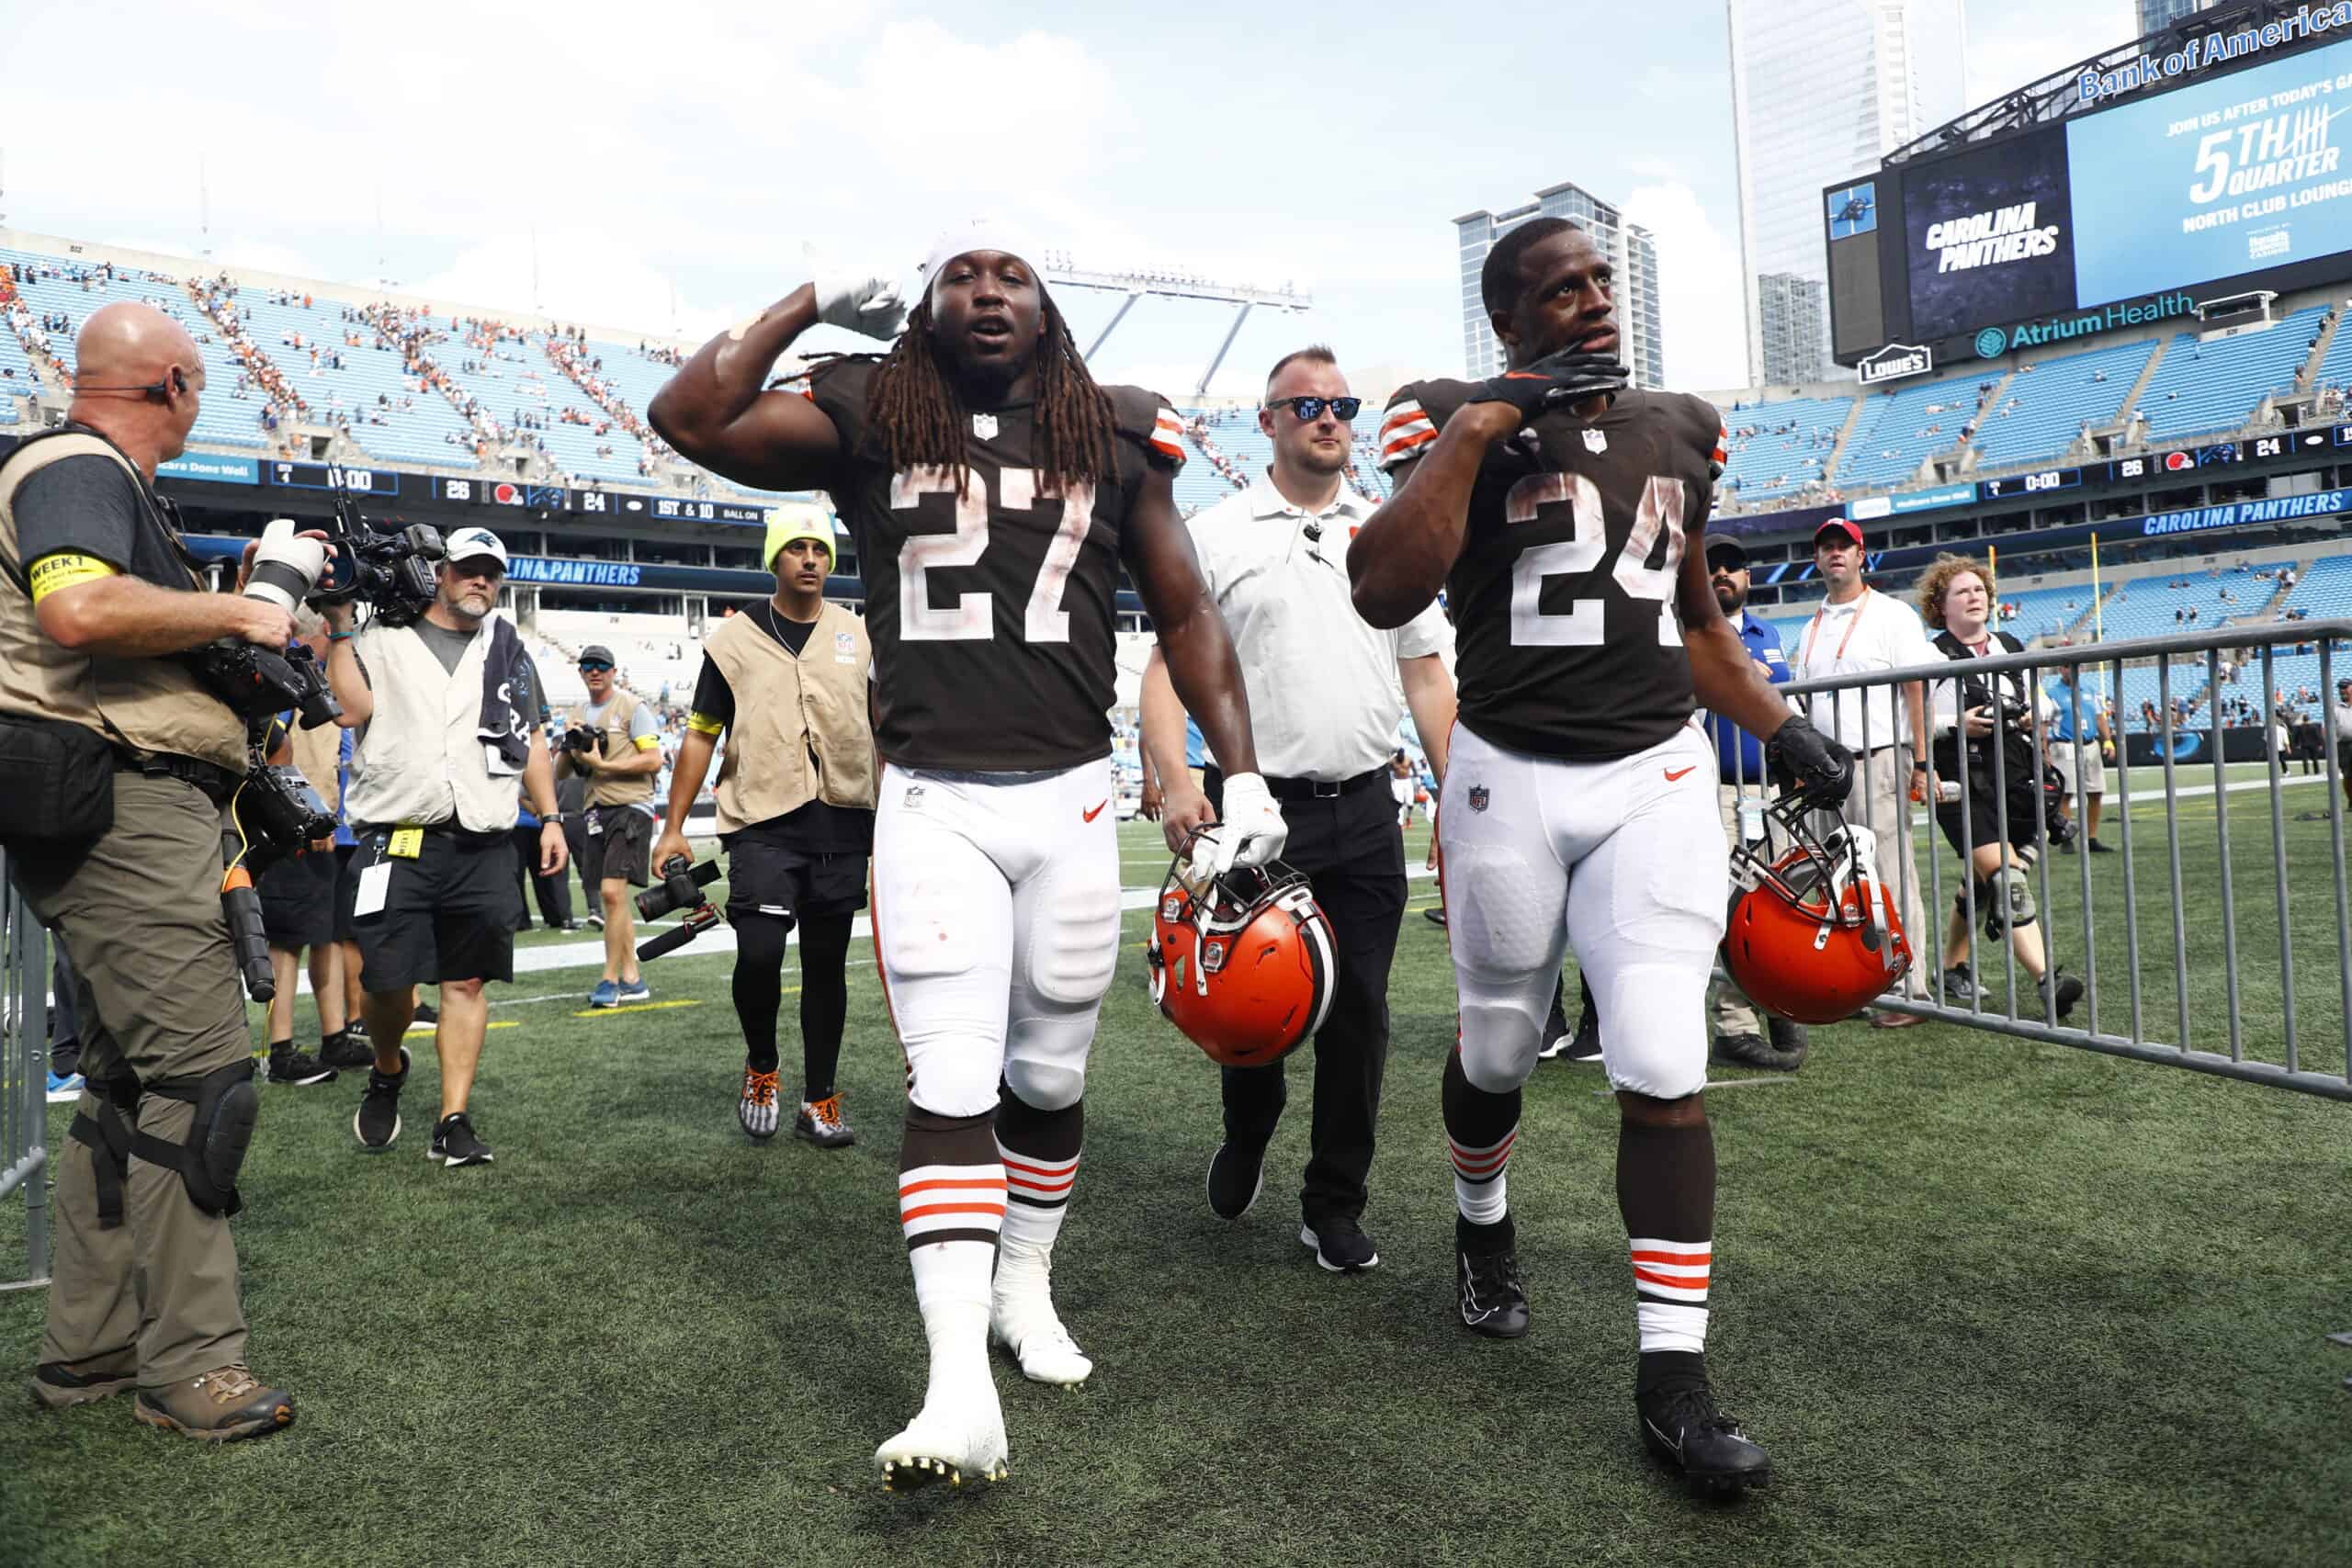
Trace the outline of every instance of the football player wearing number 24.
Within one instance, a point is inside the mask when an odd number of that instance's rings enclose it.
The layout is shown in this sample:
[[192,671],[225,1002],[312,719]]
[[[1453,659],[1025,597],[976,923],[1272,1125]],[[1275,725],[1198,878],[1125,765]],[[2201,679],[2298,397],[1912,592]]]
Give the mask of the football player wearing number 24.
[[1616,1179],[1635,1291],[1640,1348],[1634,1390],[1641,1434],[1653,1453],[1696,1484],[1729,1492],[1768,1481],[1769,1458],[1713,1401],[1704,1358],[1716,1161],[1702,1100],[1708,1048],[1704,996],[1726,911],[1727,852],[1715,805],[1715,759],[1689,720],[1696,702],[1767,740],[1778,774],[1816,805],[1837,806],[1851,785],[1851,763],[1776,695],[1722,614],[1704,570],[1703,525],[1724,459],[1722,422],[1702,399],[1630,389],[1618,350],[1610,264],[1581,229],[1539,219],[1504,235],[1485,261],[1482,297],[1509,366],[1487,382],[1428,381],[1401,388],[1383,421],[1381,459],[1397,488],[1352,540],[1347,558],[1358,610],[1375,626],[1399,626],[1446,587],[1457,629],[1459,720],[1438,819],[1460,1007],[1460,1043],[1445,1064],[1442,1097],[1457,1200],[1456,1283],[1464,1325],[1497,1338],[1522,1336],[1530,1324],[1505,1177],[1563,948],[1572,946],[1599,1001],[1603,1062],[1622,1111]]
[[[910,310],[889,276],[821,276],[702,348],[650,403],[650,421],[683,455],[732,479],[765,489],[826,489],[853,532],[867,595],[877,750],[886,760],[876,823],[872,919],[886,997],[910,1066],[899,1202],[930,1355],[927,1393],[916,1418],[875,1452],[887,1488],[1001,1476],[1008,1449],[988,1345],[1005,1344],[1031,1380],[1076,1385],[1092,1370],[1057,1314],[1049,1292],[1051,1254],[1080,1164],[1084,1072],[1099,1009],[1118,961],[1121,911],[1107,713],[1114,702],[1114,598],[1123,562],[1151,615],[1175,685],[1219,757],[1238,760],[1209,860],[1217,872],[1279,855],[1285,829],[1257,768],[1242,676],[1171,496],[1183,449],[1178,418],[1154,393],[1091,380],[1023,237],[985,221],[952,229],[934,245]],[[806,391],[763,389],[780,354],[820,321],[894,343],[887,355],[839,355],[816,365]]]

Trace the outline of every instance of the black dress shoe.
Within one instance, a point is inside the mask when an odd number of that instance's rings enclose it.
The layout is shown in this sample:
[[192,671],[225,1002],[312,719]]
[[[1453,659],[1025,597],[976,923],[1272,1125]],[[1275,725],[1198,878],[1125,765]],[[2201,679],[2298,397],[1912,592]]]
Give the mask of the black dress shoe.
[[1772,1015],[1767,1019],[1769,1043],[1788,1060],[1788,1070],[1794,1070],[1803,1064],[1809,1051],[1809,1032],[1805,1025]]
[[1713,1042],[1710,1055],[1715,1063],[1771,1071],[1792,1071],[1803,1058],[1792,1060],[1756,1033],[1744,1033],[1723,1036]]

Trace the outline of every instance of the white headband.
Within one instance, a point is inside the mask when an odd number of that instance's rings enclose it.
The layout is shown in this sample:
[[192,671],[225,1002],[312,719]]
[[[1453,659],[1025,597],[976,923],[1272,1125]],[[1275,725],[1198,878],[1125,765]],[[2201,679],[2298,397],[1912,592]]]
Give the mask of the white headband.
[[[959,255],[986,251],[1015,256],[1038,271],[1037,257],[1043,254],[1042,249],[1035,246],[1031,236],[1006,221],[978,218],[967,223],[952,226],[938,236],[922,269],[927,294],[935,288],[939,276],[948,263]],[[1040,271],[1037,280],[1042,292],[1045,281]]]

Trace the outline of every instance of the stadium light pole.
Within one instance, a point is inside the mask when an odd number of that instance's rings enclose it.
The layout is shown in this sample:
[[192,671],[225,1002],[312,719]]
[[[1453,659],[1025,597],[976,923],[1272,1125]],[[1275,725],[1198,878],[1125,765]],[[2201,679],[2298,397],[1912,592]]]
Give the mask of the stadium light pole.
[[1195,396],[1203,395],[1252,309],[1267,308],[1302,314],[1313,309],[1312,295],[1285,285],[1276,290],[1241,284],[1227,284],[1179,270],[1097,271],[1069,266],[1066,256],[1053,255],[1045,272],[1051,286],[1122,293],[1125,298],[1084,355],[1091,362],[1139,299],[1148,295],[1209,301],[1236,307],[1233,321],[1195,389]]

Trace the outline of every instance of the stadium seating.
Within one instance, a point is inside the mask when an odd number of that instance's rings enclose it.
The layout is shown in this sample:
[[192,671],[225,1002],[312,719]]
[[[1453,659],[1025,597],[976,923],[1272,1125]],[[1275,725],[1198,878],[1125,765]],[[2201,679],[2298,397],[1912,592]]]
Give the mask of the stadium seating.
[[1973,444],[1982,467],[1989,468],[2057,457],[2064,454],[2085,424],[2099,428],[2112,423],[2122,403],[2155,351],[2155,344],[2126,344],[2021,367],[1994,408],[1985,412]]
[[[258,416],[269,401],[258,389],[240,398],[235,389],[240,368],[235,356],[177,281],[150,273],[118,270],[110,280],[102,274],[59,265],[55,258],[24,252],[0,250],[0,260],[17,273],[19,296],[35,317],[62,311],[71,324],[65,332],[50,334],[51,353],[71,369],[73,339],[90,315],[107,304],[127,301],[153,304],[181,323],[196,338],[205,363],[207,388],[191,436],[192,444],[252,450],[266,445]],[[0,380],[0,391],[17,387],[28,395],[39,389],[32,368],[14,333],[0,332],[0,367],[16,367],[17,382]],[[71,275],[76,269],[88,278],[88,288]]]
[[[2053,640],[2067,633],[2092,610],[2096,597],[2087,585],[2001,592],[2003,605],[2015,607],[2016,613],[2002,621],[2001,628],[2029,644],[2039,638]],[[2087,629],[2077,640],[2088,640]]]
[[2295,375],[2309,356],[2311,342],[2319,334],[2330,307],[2319,304],[2292,313],[2267,331],[2199,343],[2193,333],[2181,333],[2169,340],[2164,356],[2134,407],[2144,419],[2149,440],[2163,441],[2230,431],[2244,424],[2267,395],[2293,390]]
[[1851,397],[1753,404],[1736,404],[1722,412],[1729,440],[1723,489],[1730,499],[1747,503],[1776,498],[1824,479],[1824,468],[1855,405]]
[[[2161,568],[2115,582],[2100,610],[2103,639],[2110,641],[2211,629],[2226,620],[2251,615],[2263,607],[2275,593],[2275,583],[2251,575],[2254,570],[2274,570],[2287,562],[2273,560],[2226,568],[2216,577],[2210,566]],[[2198,618],[2192,625],[2185,619],[2185,612],[2194,609]],[[2233,596],[2229,602],[2219,597],[2224,590]],[[2184,612],[2184,620],[2175,621],[2175,611]]]
[[250,285],[243,287],[233,303],[244,315],[246,334],[286,377],[288,385],[309,404],[309,419],[321,423],[350,422],[350,437],[363,451],[380,461],[473,468],[475,432],[444,396],[407,374],[399,350],[378,347],[379,334],[371,323],[345,321],[342,306],[278,294]]
[[1981,384],[1956,380],[1923,384],[1884,394],[1866,396],[1860,418],[1846,446],[1834,482],[1840,487],[1909,484],[1927,457],[1953,449],[1962,441],[1962,428],[1976,422]]

